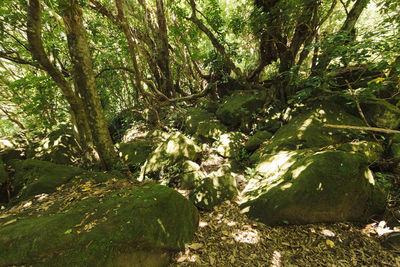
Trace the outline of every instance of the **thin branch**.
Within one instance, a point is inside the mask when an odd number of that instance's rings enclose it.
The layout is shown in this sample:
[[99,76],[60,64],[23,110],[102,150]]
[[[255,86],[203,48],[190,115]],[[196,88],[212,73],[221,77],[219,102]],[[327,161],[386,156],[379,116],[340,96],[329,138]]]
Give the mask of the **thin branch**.
[[400,131],[396,130],[387,129],[374,127],[365,127],[359,126],[343,125],[339,125],[325,124],[322,126],[326,128],[343,129],[355,130],[366,131],[371,131],[384,133],[391,134],[400,134]]
[[349,15],[349,13],[347,9],[346,4],[342,1],[344,0],[340,0],[341,3],[344,9],[347,16]]

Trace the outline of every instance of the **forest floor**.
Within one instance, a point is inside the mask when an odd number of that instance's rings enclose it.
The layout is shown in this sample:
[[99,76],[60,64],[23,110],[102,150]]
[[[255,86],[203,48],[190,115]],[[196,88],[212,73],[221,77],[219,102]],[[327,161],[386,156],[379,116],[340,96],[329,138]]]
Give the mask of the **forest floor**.
[[376,232],[381,225],[377,223],[365,225],[350,223],[291,225],[271,227],[248,218],[240,212],[239,206],[234,202],[227,201],[218,206],[211,212],[200,212],[200,225],[192,243],[186,246],[186,251],[177,254],[171,266],[314,266],[400,266],[400,255],[383,247]]

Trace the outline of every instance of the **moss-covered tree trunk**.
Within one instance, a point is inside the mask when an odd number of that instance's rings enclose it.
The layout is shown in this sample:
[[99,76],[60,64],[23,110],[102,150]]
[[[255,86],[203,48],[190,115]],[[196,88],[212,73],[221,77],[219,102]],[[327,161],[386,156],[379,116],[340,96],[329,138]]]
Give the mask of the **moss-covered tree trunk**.
[[42,37],[42,26],[40,17],[41,15],[41,5],[40,0],[30,0],[28,4],[27,15],[27,34],[30,52],[33,59],[39,63],[42,69],[46,71],[52,78],[61,90],[64,96],[69,104],[71,113],[71,118],[76,129],[73,129],[78,132],[79,142],[90,161],[95,159],[93,144],[93,140],[91,131],[82,100],[78,97],[76,95],[71,85],[64,77],[62,73],[50,60],[44,49]]
[[103,166],[108,169],[119,160],[113,145],[104,115],[100,99],[97,90],[87,38],[85,29],[83,23],[82,11],[77,0],[60,0],[60,5],[67,35],[68,45],[73,67],[73,78],[75,86],[84,103],[85,110],[92,133],[93,139]]

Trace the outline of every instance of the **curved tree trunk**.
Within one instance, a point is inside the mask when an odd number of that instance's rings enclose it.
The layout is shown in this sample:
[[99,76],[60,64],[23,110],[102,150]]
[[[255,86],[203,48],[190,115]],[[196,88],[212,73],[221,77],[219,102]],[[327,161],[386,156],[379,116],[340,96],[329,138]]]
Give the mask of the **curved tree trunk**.
[[[340,32],[346,32],[350,34],[350,32],[354,30],[356,22],[357,22],[362,12],[367,6],[370,1],[371,0],[357,0],[350,11],[344,23],[339,31]],[[329,64],[332,59],[331,54],[327,53],[324,53],[318,57],[318,63],[312,71],[312,75],[318,75],[325,71]],[[341,45],[343,44],[339,44],[337,45]]]
[[28,17],[27,24],[27,34],[30,52],[33,59],[37,61],[40,65],[52,78],[61,90],[63,94],[70,106],[72,121],[77,123],[73,123],[76,127],[77,135],[79,138],[79,142],[84,152],[89,152],[89,160],[96,159],[93,147],[93,139],[91,131],[82,100],[76,96],[74,91],[70,84],[65,79],[61,72],[49,59],[43,46],[43,42],[41,36],[41,32],[42,28],[40,16],[41,14],[41,7],[40,0],[29,0],[27,16]]
[[92,133],[94,142],[99,154],[102,163],[105,168],[109,169],[119,160],[111,138],[103,112],[100,99],[97,90],[88,43],[85,29],[83,25],[82,11],[78,4],[78,0],[68,0],[63,2],[63,10],[62,15],[66,29],[69,51],[71,57],[73,68],[73,78],[75,86],[80,96],[83,100],[85,104],[85,110]]

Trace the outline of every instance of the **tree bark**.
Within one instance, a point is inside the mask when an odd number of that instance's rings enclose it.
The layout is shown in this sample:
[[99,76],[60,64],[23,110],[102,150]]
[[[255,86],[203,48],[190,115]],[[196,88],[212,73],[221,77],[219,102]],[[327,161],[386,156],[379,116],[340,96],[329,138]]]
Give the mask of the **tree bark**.
[[113,144],[106,122],[98,93],[92,66],[91,55],[88,47],[88,43],[85,30],[83,23],[82,11],[78,4],[78,0],[67,0],[62,2],[62,15],[67,35],[68,46],[73,66],[73,78],[75,86],[80,96],[85,104],[85,110],[92,133],[94,142],[99,154],[103,167],[110,169],[119,160]]
[[40,17],[41,15],[41,5],[40,0],[31,0],[28,2],[27,23],[27,34],[29,45],[29,49],[33,59],[39,63],[42,69],[44,69],[52,78],[61,90],[70,106],[71,113],[71,117],[75,119],[76,123],[75,125],[80,144],[85,153],[88,152],[89,161],[96,158],[93,146],[93,138],[82,100],[76,96],[74,91],[70,84],[65,79],[61,72],[49,59],[45,51],[41,35],[42,26]]
[[[362,12],[366,7],[370,1],[371,0],[357,0],[348,14],[348,15],[344,23],[338,32],[345,32],[349,33],[354,30],[356,22],[357,22]],[[332,59],[330,53],[324,53],[318,57],[318,63],[314,69],[312,71],[312,75],[318,75],[325,71],[329,64]],[[340,43],[336,45],[342,45],[344,44]]]

